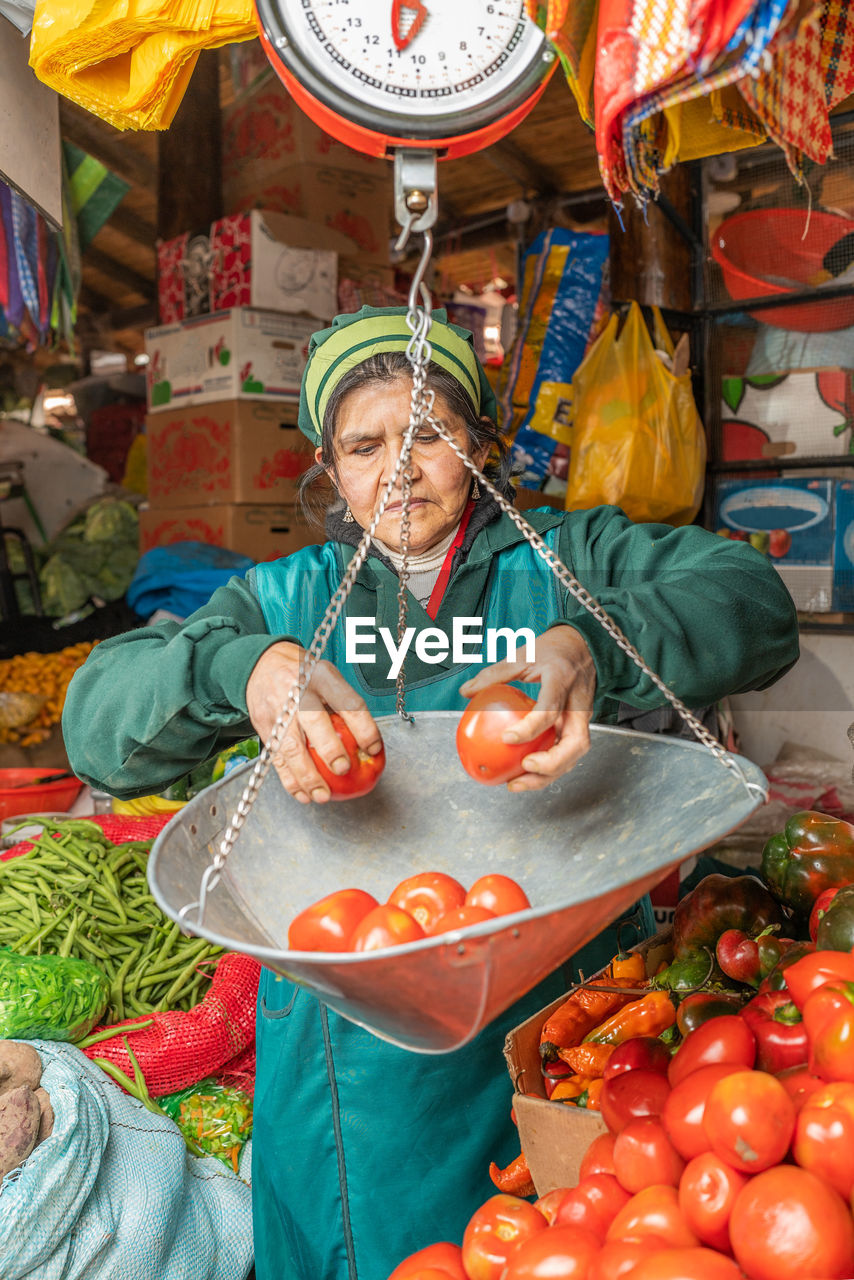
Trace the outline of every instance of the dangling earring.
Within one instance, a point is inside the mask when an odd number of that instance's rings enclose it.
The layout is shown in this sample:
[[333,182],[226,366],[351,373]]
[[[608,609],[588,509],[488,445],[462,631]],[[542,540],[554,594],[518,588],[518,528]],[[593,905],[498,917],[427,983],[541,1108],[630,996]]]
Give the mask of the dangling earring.
[[474,479],[471,495],[472,500],[478,500],[481,496],[477,478],[476,476]]
[[354,523],[355,521],[354,517],[348,505],[343,516],[343,521],[347,523]]

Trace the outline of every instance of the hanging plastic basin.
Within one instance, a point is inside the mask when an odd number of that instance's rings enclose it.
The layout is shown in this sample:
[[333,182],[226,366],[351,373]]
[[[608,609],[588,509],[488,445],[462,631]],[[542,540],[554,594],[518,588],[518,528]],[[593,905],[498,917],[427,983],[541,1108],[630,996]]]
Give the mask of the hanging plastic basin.
[[[825,253],[854,227],[854,222],[835,214],[817,211],[809,215],[803,209],[768,209],[743,212],[725,220],[713,235],[710,253],[722,270],[725,286],[732,300],[779,297],[796,291],[766,277],[773,277],[791,280],[806,287],[821,269]],[[749,312],[757,320],[776,327],[799,332],[824,332],[854,326],[854,300],[853,296]]]
[[29,780],[49,778],[51,774],[65,774],[67,770],[53,769],[39,768],[20,768],[0,769],[0,819],[26,814],[49,811],[66,812],[71,808],[84,784],[79,779],[63,777],[54,782],[46,781],[36,785],[25,785]]
[[[422,1052],[446,1052],[464,1043],[611,922],[679,863],[740,825],[767,796],[767,782],[754,764],[736,757],[755,793],[705,748],[684,739],[592,725],[590,751],[570,773],[542,792],[514,795],[502,787],[481,787],[463,772],[454,744],[459,712],[418,713],[413,727],[392,716],[378,719],[386,746],[387,767],[371,795],[344,803],[303,807],[287,794],[271,771],[261,788],[218,884],[208,895],[204,923],[187,922],[192,932],[247,955],[301,984],[342,1015],[400,1046]],[[369,953],[295,952],[287,949],[288,924],[306,905],[337,889],[359,886],[384,901],[402,878],[428,870],[445,871],[468,885],[485,872],[505,873],[522,883],[532,909],[434,938]],[[244,766],[191,800],[156,839],[149,861],[149,879],[155,900],[172,920],[199,897],[200,883],[239,800],[252,766]]]

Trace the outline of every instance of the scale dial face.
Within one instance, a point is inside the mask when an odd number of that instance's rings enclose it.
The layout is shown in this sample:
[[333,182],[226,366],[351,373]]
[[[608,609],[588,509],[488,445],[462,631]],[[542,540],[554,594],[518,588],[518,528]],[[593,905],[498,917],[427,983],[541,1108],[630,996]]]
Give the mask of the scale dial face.
[[391,140],[441,140],[480,129],[516,110],[537,92],[552,69],[553,56],[541,30],[525,16],[523,0],[257,0],[258,15],[270,54],[316,99],[345,120],[384,134]]

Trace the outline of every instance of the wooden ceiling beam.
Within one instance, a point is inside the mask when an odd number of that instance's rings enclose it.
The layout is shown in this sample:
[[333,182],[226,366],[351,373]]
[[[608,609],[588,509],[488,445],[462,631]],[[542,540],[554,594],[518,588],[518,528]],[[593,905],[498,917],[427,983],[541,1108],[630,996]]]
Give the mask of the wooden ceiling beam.
[[93,316],[101,316],[106,314],[114,307],[114,302],[87,284],[82,284],[78,293],[78,303],[89,313]]
[[528,155],[519,144],[508,137],[493,144],[481,154],[492,165],[518,182],[524,190],[534,190],[538,196],[551,197],[557,194],[559,188],[551,174]]
[[85,313],[81,312],[79,318],[87,328],[105,331],[119,331],[129,329],[142,329],[158,324],[156,301],[153,299],[138,307],[116,309],[114,303],[87,285],[82,285],[79,295],[79,303],[87,309]]
[[90,266],[146,299],[153,298],[155,291],[154,280],[143,275],[90,244],[82,255],[84,268]]
[[119,205],[108,220],[107,226],[153,252],[155,251],[156,231],[153,223],[149,222],[131,210]]
[[133,185],[153,190],[157,180],[157,164],[134,147],[122,145],[122,133],[64,97],[59,98],[61,136],[105,165],[118,176]]

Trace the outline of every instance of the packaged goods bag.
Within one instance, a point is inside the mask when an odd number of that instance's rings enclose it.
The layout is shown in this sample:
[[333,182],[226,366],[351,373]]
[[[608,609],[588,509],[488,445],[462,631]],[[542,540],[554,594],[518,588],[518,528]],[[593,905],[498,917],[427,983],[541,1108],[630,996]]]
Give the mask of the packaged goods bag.
[[622,330],[618,335],[619,316],[613,314],[603,334],[590,350],[573,378],[572,442],[567,495],[567,510],[587,509],[604,504],[618,505],[634,521],[689,525],[697,513],[702,499],[706,453],[706,440],[693,397],[689,371],[674,371],[674,346],[655,307],[655,340],[650,336],[639,306],[633,302]]
[[[73,1046],[45,1041],[33,1041],[43,1065],[41,1084],[49,1095],[54,1114],[53,1132],[0,1185],[0,1276],[8,1280],[246,1280],[253,1260],[250,1186],[215,1157],[191,1157],[178,1127],[165,1116],[154,1114],[126,1094]],[[248,1144],[240,1170],[248,1170]]]

